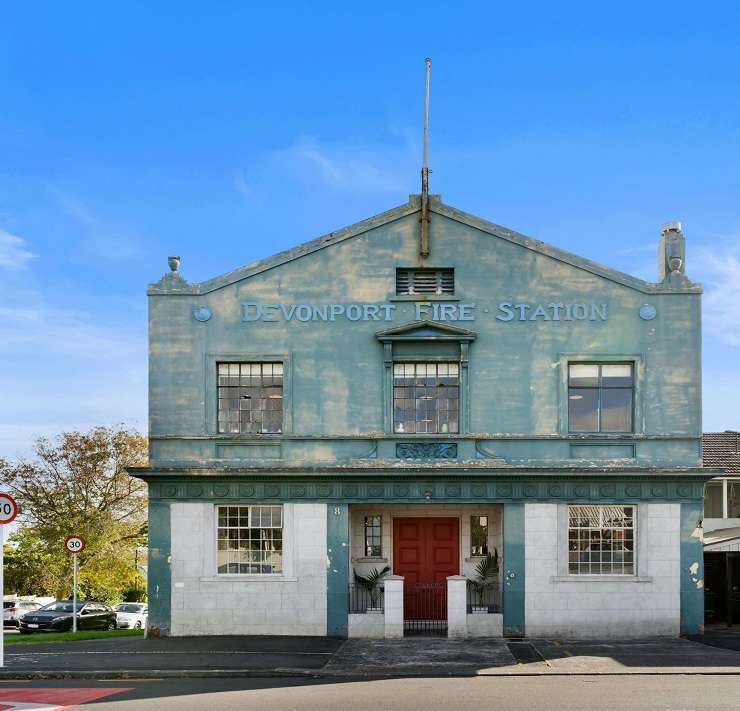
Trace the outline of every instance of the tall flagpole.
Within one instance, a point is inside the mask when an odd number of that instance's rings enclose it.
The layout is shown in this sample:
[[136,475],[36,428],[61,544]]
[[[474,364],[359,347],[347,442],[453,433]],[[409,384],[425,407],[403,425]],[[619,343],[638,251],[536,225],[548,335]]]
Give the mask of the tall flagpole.
[[428,257],[430,252],[429,237],[429,178],[428,155],[428,127],[431,59],[427,57],[425,60],[425,88],[424,111],[423,142],[423,159],[421,173],[422,182],[421,193],[421,209],[420,242],[419,254],[423,258]]

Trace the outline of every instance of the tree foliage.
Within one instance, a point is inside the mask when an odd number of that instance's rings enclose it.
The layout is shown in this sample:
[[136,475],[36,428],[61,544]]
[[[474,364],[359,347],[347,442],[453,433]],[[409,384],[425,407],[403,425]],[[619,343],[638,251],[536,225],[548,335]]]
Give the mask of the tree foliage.
[[74,534],[84,536],[87,546],[79,556],[79,588],[81,596],[105,600],[117,599],[130,587],[143,586],[134,562],[137,548],[145,544],[147,506],[146,484],[126,474],[125,467],[146,464],[148,442],[138,432],[122,428],[95,427],[87,432],[64,432],[52,441],[45,438],[37,440],[33,459],[13,462],[0,461],[0,484],[14,495],[20,504],[22,526],[11,541],[16,550],[9,561],[10,580],[27,589],[29,575],[36,575],[36,588],[30,593],[67,597],[71,591],[71,559],[63,547],[64,537]]

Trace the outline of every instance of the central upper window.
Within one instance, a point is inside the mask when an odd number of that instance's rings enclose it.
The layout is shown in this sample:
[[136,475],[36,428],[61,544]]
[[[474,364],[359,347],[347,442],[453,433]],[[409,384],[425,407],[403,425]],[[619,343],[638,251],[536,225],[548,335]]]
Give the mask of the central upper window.
[[394,374],[393,405],[394,420],[393,425],[395,433],[427,433],[438,434],[457,433],[459,429],[459,363],[395,363],[393,367]]
[[454,270],[450,268],[438,269],[404,269],[398,268],[396,272],[396,295],[451,295],[455,294]]

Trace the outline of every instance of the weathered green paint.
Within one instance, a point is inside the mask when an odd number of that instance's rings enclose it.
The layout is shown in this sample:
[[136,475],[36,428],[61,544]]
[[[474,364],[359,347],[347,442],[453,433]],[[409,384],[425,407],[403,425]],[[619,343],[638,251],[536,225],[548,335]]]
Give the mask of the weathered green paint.
[[170,565],[171,543],[170,508],[169,502],[150,499],[148,507],[149,514],[148,533],[148,544],[149,548],[148,561],[148,626],[151,634],[168,635],[170,630],[171,608],[171,572]]
[[348,634],[348,587],[350,543],[349,538],[349,513],[347,504],[332,504],[327,507],[327,632],[327,636],[347,638]]
[[503,517],[503,635],[509,637],[523,637],[525,633],[525,508],[523,503],[505,503]]
[[[150,289],[150,424],[152,465],[187,465],[229,459],[257,466],[277,460],[288,462],[350,461],[362,455],[368,433],[389,437],[388,384],[383,344],[375,334],[414,322],[414,303],[394,299],[395,268],[418,265],[418,198],[408,204],[287,252],[197,285],[171,275]],[[425,265],[454,267],[458,301],[476,304],[476,320],[441,325],[463,326],[476,340],[463,342],[466,348],[462,424],[469,432],[480,433],[481,447],[510,463],[571,461],[568,439],[563,437],[563,354],[598,356],[625,354],[645,362],[638,384],[636,461],[646,464],[700,466],[699,287],[670,288],[641,281],[451,208],[434,199],[431,204],[431,254]],[[241,447],[230,451],[221,446],[234,440],[261,441],[261,437],[232,437],[215,435],[214,364],[219,357],[263,359],[277,354],[286,360],[286,432],[308,437],[350,437],[350,441],[279,439],[277,450]],[[333,322],[242,322],[241,301],[273,303],[395,303],[393,322],[337,320]],[[496,321],[496,305],[503,300],[554,303],[598,302],[608,304],[608,321]],[[646,301],[657,307],[657,317],[643,322],[637,312]],[[214,314],[206,323],[195,320],[192,310],[205,305]],[[472,455],[460,446],[460,459]],[[526,437],[542,437],[534,445]]]
[[691,474],[684,477],[661,475],[625,477],[623,472],[619,474],[554,474],[535,476],[500,475],[495,477],[484,471],[478,476],[463,475],[453,478],[442,466],[440,471],[430,471],[424,476],[410,476],[400,472],[386,472],[369,479],[367,469],[358,475],[343,473],[331,478],[319,475],[262,476],[234,473],[227,477],[176,474],[167,477],[138,474],[150,482],[149,492],[152,499],[234,501],[310,501],[354,503],[368,502],[405,503],[545,502],[560,501],[613,503],[618,502],[649,502],[654,503],[688,501],[701,502],[706,474]]
[[681,634],[694,634],[703,632],[704,626],[704,583],[703,544],[698,530],[703,517],[703,503],[682,503],[681,508],[681,563]]

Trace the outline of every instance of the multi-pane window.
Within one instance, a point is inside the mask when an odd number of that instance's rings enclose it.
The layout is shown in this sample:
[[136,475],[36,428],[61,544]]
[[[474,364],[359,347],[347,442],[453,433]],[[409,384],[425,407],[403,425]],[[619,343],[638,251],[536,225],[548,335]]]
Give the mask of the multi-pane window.
[[459,413],[459,363],[395,363],[394,368],[394,385],[393,398],[394,420],[394,433],[457,433],[459,429],[458,423]]
[[488,516],[471,516],[471,556],[486,556],[488,552]]
[[282,433],[283,407],[283,363],[218,363],[218,433]]
[[571,505],[569,509],[568,550],[568,570],[569,574],[612,575],[635,575],[635,506],[601,505]]
[[282,506],[257,505],[259,506],[217,506],[217,569],[219,574],[273,574],[282,573],[283,529]]
[[454,270],[450,268],[444,269],[396,269],[396,295],[453,295],[455,291],[454,282]]
[[631,432],[633,428],[633,406],[634,388],[633,365],[621,363],[581,363],[569,365],[568,402],[569,432]]
[[380,557],[382,554],[382,517],[378,515],[364,517],[365,557]]

